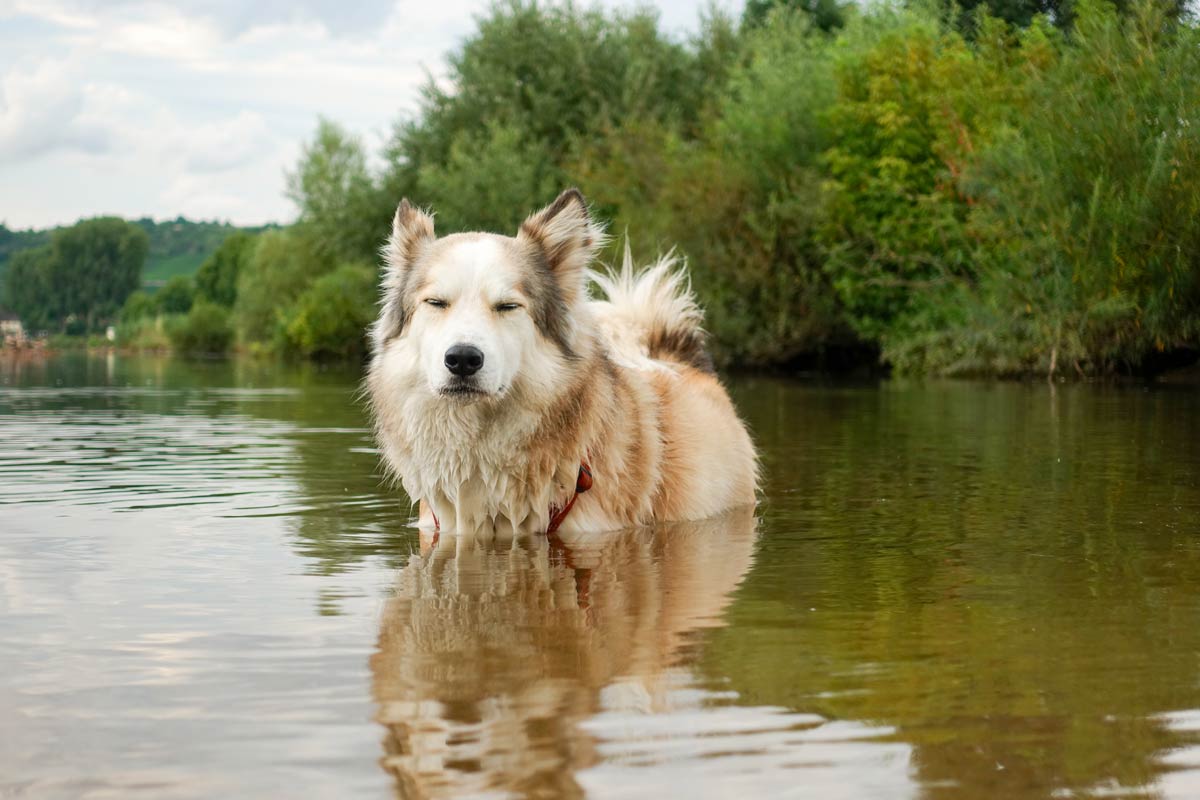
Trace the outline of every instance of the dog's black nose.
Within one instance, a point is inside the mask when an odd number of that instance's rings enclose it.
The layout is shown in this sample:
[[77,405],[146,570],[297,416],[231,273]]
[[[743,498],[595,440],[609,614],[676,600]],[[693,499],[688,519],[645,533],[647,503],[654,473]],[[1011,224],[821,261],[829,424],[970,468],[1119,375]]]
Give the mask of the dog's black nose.
[[484,363],[484,355],[481,350],[471,345],[459,344],[451,347],[445,352],[444,363],[449,372],[456,376],[465,377],[473,375],[481,369]]

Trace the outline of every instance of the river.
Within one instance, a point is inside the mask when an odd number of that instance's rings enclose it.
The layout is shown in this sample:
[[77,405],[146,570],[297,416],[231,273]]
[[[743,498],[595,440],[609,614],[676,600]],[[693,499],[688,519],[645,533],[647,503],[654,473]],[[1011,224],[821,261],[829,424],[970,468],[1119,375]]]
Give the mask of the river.
[[759,508],[702,522],[607,534],[569,552],[534,541],[503,548],[480,545],[422,551],[407,498],[383,481],[352,370],[244,361],[194,362],[157,358],[79,354],[0,365],[0,798],[366,797],[897,798],[1200,797],[1200,389],[1178,387],[735,378],[730,387],[760,446],[765,478]]

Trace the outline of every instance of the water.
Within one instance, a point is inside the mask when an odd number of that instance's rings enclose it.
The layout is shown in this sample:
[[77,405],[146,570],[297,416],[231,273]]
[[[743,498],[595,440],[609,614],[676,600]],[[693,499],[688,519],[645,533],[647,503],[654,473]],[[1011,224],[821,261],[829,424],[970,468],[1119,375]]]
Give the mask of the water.
[[761,445],[766,477],[760,509],[707,522],[606,535],[571,552],[546,547],[423,549],[404,498],[383,486],[351,372],[259,364],[75,356],[0,366],[0,797],[722,797],[893,798],[1200,797],[1200,397],[1196,389],[899,382],[852,386],[742,378],[733,390]]

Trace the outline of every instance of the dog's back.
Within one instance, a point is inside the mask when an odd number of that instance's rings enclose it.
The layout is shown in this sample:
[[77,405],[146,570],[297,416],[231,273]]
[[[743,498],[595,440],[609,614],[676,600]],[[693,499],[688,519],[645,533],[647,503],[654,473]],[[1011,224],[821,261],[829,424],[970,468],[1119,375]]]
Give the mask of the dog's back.
[[618,366],[636,373],[650,385],[656,400],[658,437],[662,444],[658,459],[658,488],[653,503],[656,519],[700,519],[734,506],[754,503],[757,484],[757,456],[750,436],[716,375],[703,326],[703,314],[691,292],[686,272],[677,258],[669,254],[644,270],[636,270],[627,247],[621,269],[591,276],[607,298],[591,302],[592,310]]

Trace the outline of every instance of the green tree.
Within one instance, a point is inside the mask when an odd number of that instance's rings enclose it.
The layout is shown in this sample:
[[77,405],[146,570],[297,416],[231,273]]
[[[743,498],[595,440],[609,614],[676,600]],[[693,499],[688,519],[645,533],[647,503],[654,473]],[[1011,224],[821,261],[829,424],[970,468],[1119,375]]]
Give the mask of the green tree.
[[193,305],[188,313],[170,319],[167,325],[167,334],[173,349],[181,353],[191,355],[216,355],[225,353],[232,343],[233,333],[229,320],[229,313],[226,309],[201,299]]
[[706,307],[719,358],[746,363],[779,363],[815,353],[818,359],[856,344],[821,267],[815,232],[820,206],[820,155],[831,139],[823,114],[836,96],[832,60],[834,40],[816,31],[807,15],[783,12],[773,15],[770,23],[745,35],[741,59],[729,71],[712,107],[713,117],[694,140],[685,131],[662,124],[628,125],[582,155],[577,167],[583,187],[602,205],[614,209],[616,230],[628,230],[642,261],[676,245],[688,257],[695,287]]
[[156,316],[160,309],[159,303],[154,296],[142,290],[138,290],[132,293],[127,299],[120,312],[120,320],[127,323]]
[[95,330],[114,317],[126,298],[138,288],[149,245],[147,234],[139,228],[119,218],[109,217],[82,221],[71,227],[55,232],[51,240],[51,270],[56,289],[66,297],[63,309],[65,316],[73,315],[85,321],[89,330]]
[[556,193],[559,177],[547,150],[541,142],[526,138],[522,131],[509,125],[493,124],[477,132],[465,131],[460,133],[453,144],[446,162],[425,165],[419,176],[421,196],[437,213],[438,225],[448,230],[478,229],[513,233],[530,211]]
[[368,327],[375,317],[378,279],[376,268],[357,265],[342,265],[332,272],[317,279],[298,299],[289,312],[286,324],[286,334],[289,346],[296,351],[310,358],[333,358],[361,357],[366,351],[366,335]]
[[164,313],[186,313],[192,307],[195,293],[191,279],[185,276],[178,275],[169,279],[156,295],[159,306]]
[[61,297],[55,294],[51,282],[51,248],[47,246],[17,252],[10,258],[6,272],[6,302],[21,319],[27,330],[34,332],[49,330],[61,320]]
[[743,24],[750,28],[765,25],[768,15],[778,8],[801,11],[809,16],[814,26],[825,31],[830,31],[843,26],[846,20],[846,4],[837,2],[837,0],[747,0],[743,13]]
[[252,256],[256,239],[254,235],[244,231],[239,231],[227,236],[217,249],[201,265],[195,276],[195,285],[197,294],[208,301],[229,308],[236,304],[238,279]]
[[287,195],[300,209],[299,224],[312,229],[311,243],[320,249],[323,257],[333,260],[346,259],[374,260],[390,229],[389,225],[396,201],[382,197],[367,167],[365,152],[360,141],[329,120],[321,119],[313,140],[305,146],[296,170],[287,175]]
[[312,228],[299,226],[285,231],[269,231],[258,237],[252,256],[240,274],[233,317],[239,341],[277,348],[285,342],[286,311],[317,277],[330,271],[333,265],[325,255],[328,249],[319,247],[313,241],[315,234]]
[[[461,50],[451,55],[448,79],[426,85],[419,115],[398,125],[385,154],[389,167],[382,184],[393,205],[401,194],[427,206],[447,199],[452,192],[439,182],[445,178],[465,192],[477,191],[485,178],[472,176],[472,158],[479,157],[479,172],[486,174],[488,202],[521,203],[521,209],[498,209],[467,194],[454,197],[454,213],[440,226],[443,231],[485,228],[528,214],[554,192],[535,198],[545,185],[559,187],[573,181],[566,167],[581,146],[597,141],[635,119],[676,120],[685,125],[695,125],[705,104],[705,78],[722,68],[729,49],[706,50],[705,58],[662,35],[651,12],[610,15],[569,5],[545,5],[517,0],[496,5]],[[503,167],[522,160],[511,185],[502,175]],[[712,29],[728,32],[715,21]]]
[[14,310],[34,329],[61,329],[72,319],[85,330],[96,330],[114,318],[128,296],[137,289],[148,248],[148,238],[143,230],[120,219],[110,217],[85,220],[69,228],[55,230],[47,246],[15,255],[6,274],[7,297]]
[[976,160],[965,184],[978,199],[970,221],[981,242],[980,314],[968,323],[973,332],[950,330],[934,356],[939,362],[962,350],[964,342],[985,337],[994,344],[968,361],[973,371],[1051,371],[1062,368],[1096,373],[1140,366],[1164,350],[1194,348],[1200,340],[1200,30],[1170,22],[1171,7],[1144,3],[1122,16],[1107,2],[1080,0],[1071,44],[1046,57],[1034,38],[1028,47],[1029,103],[1023,108],[1010,107],[1009,127]]

